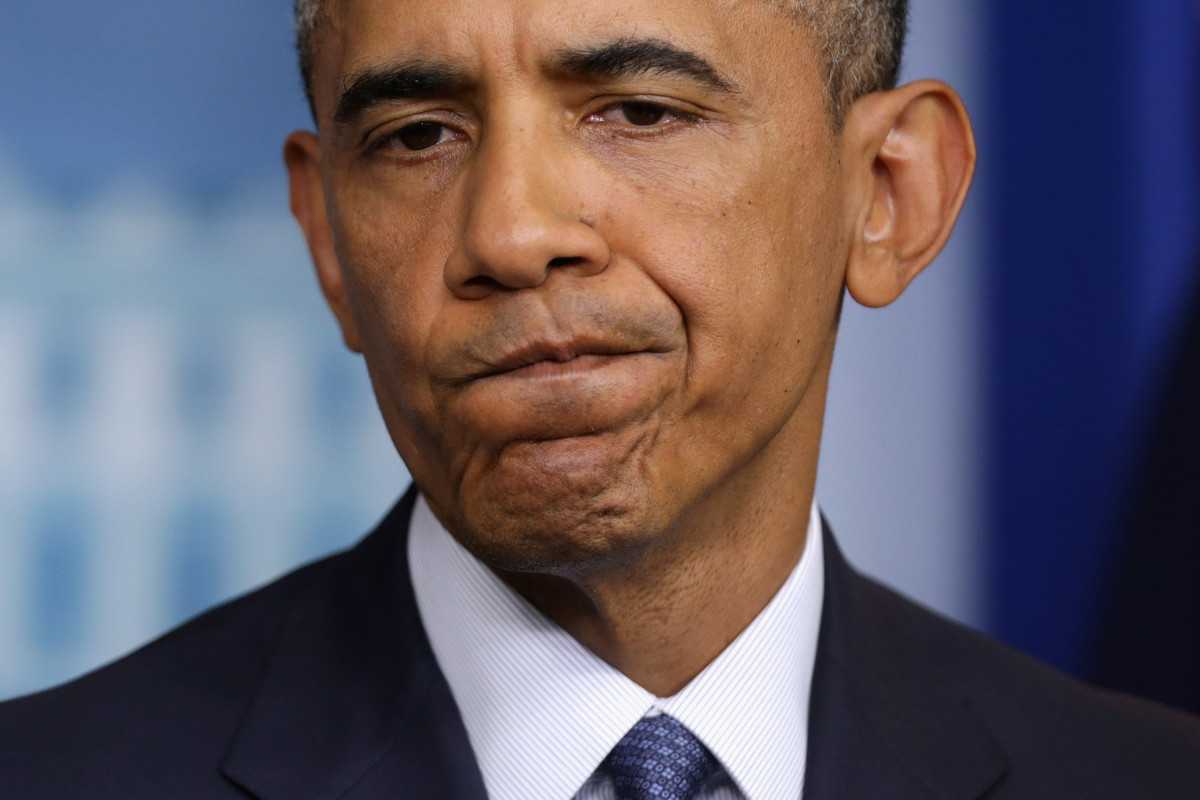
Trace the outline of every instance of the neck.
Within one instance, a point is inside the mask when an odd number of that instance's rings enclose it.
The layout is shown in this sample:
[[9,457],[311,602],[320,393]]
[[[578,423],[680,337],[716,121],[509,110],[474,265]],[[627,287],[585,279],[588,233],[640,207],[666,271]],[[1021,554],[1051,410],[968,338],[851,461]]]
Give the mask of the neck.
[[789,576],[803,553],[814,491],[825,391],[825,373],[809,387],[809,398],[757,458],[732,474],[663,533],[658,545],[619,565],[596,573],[568,577],[531,573],[501,573],[501,577],[548,617],[600,657],[659,698],[675,695],[721,653],[760,613]]

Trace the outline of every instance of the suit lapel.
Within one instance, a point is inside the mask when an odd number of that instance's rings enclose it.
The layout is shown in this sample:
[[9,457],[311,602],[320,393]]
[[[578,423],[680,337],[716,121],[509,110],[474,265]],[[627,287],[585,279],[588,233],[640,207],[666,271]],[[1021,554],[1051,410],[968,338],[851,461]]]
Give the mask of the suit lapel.
[[934,662],[894,594],[856,574],[847,564],[825,525],[826,590],[810,710],[805,800],[976,800],[1003,778],[1008,762],[964,697]]
[[399,797],[485,799],[485,791],[458,711],[424,634],[409,579],[406,547],[408,523],[416,494],[411,490],[372,534],[353,550],[322,567],[300,588],[263,681],[222,767],[227,777],[262,800],[395,800]]
[[[411,490],[370,537],[302,583],[265,676],[221,768],[227,777],[261,800],[388,800],[410,797],[426,800],[486,800],[485,790],[457,708],[424,634],[409,577],[406,547],[408,523],[416,494]],[[855,573],[847,564],[825,526],[825,598],[810,710],[805,800],[975,800],[1004,777],[1006,760],[964,698],[929,656],[896,598]]]

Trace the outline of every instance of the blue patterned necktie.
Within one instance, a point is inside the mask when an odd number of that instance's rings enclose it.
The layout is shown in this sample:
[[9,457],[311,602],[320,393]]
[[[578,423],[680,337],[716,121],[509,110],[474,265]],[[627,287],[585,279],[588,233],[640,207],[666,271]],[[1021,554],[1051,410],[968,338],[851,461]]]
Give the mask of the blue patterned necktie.
[[694,800],[717,767],[717,762],[700,741],[675,719],[663,715],[641,719],[614,748],[608,758],[609,770],[612,776],[618,800]]

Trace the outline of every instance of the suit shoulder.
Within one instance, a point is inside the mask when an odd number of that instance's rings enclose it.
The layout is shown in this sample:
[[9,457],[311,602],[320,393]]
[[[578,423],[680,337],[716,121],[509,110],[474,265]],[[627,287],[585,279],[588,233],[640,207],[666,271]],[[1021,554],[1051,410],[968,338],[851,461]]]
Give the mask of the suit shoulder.
[[[296,594],[327,579],[345,557],[342,553],[302,567],[265,586],[204,613],[124,657],[61,686],[0,703],[0,784],[29,791],[15,796],[57,797],[49,787],[59,785],[60,775],[71,775],[71,787],[91,785],[93,797],[139,796],[116,789],[116,781],[149,780],[135,765],[151,763],[168,767],[159,774],[175,771],[178,779],[204,764],[213,781],[219,778],[210,766],[217,763],[253,695]],[[139,792],[156,791],[153,785],[139,784]],[[224,787],[215,784],[210,790],[215,798]],[[169,786],[163,786],[161,796],[172,796]]]
[[[893,609],[911,635],[918,638],[936,667],[964,696],[1013,763],[1008,787],[1020,787],[1025,780],[1044,791],[1054,786],[1069,796],[1083,786],[1097,786],[1096,796],[1200,797],[1200,718],[1143,699],[1094,687],[974,630],[935,613],[873,581],[865,579],[876,601]],[[1147,794],[1148,787],[1164,787],[1161,794]],[[1184,794],[1174,795],[1171,787],[1186,787]]]

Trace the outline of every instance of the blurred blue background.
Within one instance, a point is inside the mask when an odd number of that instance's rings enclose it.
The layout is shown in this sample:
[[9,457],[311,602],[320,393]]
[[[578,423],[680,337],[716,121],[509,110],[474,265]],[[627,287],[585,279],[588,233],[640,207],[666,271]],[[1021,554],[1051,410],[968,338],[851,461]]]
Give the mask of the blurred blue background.
[[[111,659],[202,608],[362,535],[408,483],[375,410],[361,363],[345,351],[319,297],[302,239],[288,215],[280,148],[287,131],[310,125],[291,50],[290,4],[282,0],[216,0],[200,4],[5,1],[0,38],[0,511],[0,697],[40,688]],[[1193,0],[1065,0],[1060,2],[915,0],[906,77],[943,77],[960,89],[979,128],[982,172],[948,251],[898,304],[879,312],[847,307],[831,392],[818,495],[853,561],[918,598],[1076,672],[1088,672],[1120,563],[1144,447],[1197,281],[1197,9]]]

